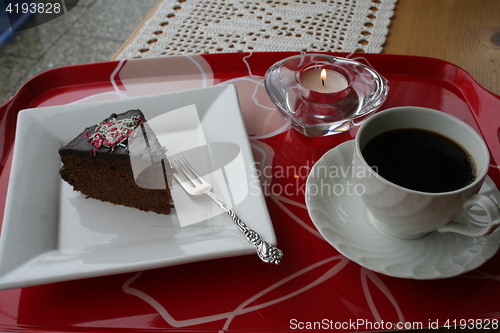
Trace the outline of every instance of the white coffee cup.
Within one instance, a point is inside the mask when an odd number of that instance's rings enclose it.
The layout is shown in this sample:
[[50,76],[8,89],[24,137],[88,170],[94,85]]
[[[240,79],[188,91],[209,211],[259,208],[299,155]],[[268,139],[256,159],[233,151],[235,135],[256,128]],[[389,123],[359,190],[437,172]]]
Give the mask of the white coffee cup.
[[[478,193],[487,174],[490,158],[487,146],[479,134],[471,127],[457,118],[440,111],[418,107],[408,106],[388,109],[380,112],[372,116],[361,125],[355,139],[355,148],[353,162],[355,172],[354,177],[357,183],[363,186],[362,200],[369,212],[373,215],[372,224],[385,233],[398,238],[407,239],[414,239],[436,230],[440,232],[454,232],[474,237],[479,237],[487,235],[494,231],[500,224],[500,214],[498,206],[488,197]],[[468,185],[453,191],[437,193],[422,192],[406,188],[393,183],[380,176],[368,164],[361,153],[364,147],[371,139],[380,134],[395,129],[404,128],[422,129],[438,133],[452,140],[466,150],[475,162],[476,170],[476,179]],[[454,218],[472,206],[480,206],[486,213],[490,221],[487,225],[480,227],[474,227],[453,222]]]

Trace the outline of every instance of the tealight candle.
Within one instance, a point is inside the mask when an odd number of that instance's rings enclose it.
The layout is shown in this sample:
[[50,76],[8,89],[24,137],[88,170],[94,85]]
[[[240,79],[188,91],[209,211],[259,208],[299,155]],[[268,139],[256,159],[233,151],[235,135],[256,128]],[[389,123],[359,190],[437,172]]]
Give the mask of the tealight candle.
[[300,82],[302,86],[310,90],[321,93],[333,93],[341,91],[348,87],[348,82],[346,78],[341,74],[335,71],[328,69],[317,69],[308,71],[301,76]]
[[367,116],[376,111],[386,98],[388,89],[386,80],[368,66],[351,59],[332,56],[324,54],[311,54],[307,53],[289,57],[277,62],[268,69],[264,78],[265,87],[269,95],[283,115],[293,128],[308,137],[321,136],[326,136],[346,131],[362,122]]

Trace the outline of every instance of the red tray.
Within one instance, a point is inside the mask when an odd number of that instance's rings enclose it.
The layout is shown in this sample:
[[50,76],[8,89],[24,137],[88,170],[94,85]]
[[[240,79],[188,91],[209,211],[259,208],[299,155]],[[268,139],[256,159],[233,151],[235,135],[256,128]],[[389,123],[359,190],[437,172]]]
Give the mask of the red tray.
[[[274,62],[297,53],[235,53],[118,61],[59,68],[42,73],[28,81],[9,102],[0,107],[0,212],[4,209],[17,115],[24,108],[113,99],[195,88],[227,82],[237,85],[243,115],[257,161],[263,149],[273,156],[263,176],[272,181],[266,199],[279,243],[285,254],[280,266],[263,265],[255,255],[206,261],[147,271],[64,282],[0,292],[0,331],[98,331],[115,329],[134,331],[156,330],[175,331],[284,331],[303,328],[330,329],[339,331],[396,329],[395,323],[406,322],[406,329],[439,326],[479,328],[478,323],[498,328],[500,305],[500,253],[476,270],[451,279],[421,281],[394,278],[372,272],[346,259],[319,236],[308,215],[304,202],[303,191],[307,173],[317,159],[330,148],[353,138],[356,130],[330,137],[309,139],[282,127],[283,121],[266,94],[263,85],[263,74]],[[413,105],[438,109],[459,117],[480,132],[489,146],[492,158],[490,176],[498,186],[500,182],[499,161],[500,98],[479,86],[466,72],[447,62],[429,58],[361,53],[352,57],[373,67],[389,81],[389,96],[381,109],[405,105]],[[303,171],[293,175],[283,173],[287,166]],[[340,57],[348,54],[331,53]]]

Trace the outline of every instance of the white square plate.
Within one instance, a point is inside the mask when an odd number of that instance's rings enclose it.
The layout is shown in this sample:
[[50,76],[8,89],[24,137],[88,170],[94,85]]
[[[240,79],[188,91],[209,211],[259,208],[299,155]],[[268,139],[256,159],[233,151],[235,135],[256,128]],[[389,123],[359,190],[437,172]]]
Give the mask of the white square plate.
[[[76,192],[60,178],[58,172],[61,166],[58,149],[70,141],[86,127],[101,121],[113,113],[120,113],[137,108],[142,110],[148,121],[154,118],[165,119],[164,114],[194,104],[197,110],[201,131],[192,128],[192,123],[176,116],[177,122],[166,127],[171,131],[175,126],[175,134],[160,135],[175,141],[189,140],[191,146],[179,150],[172,146],[173,152],[184,155],[215,182],[214,187],[236,210],[240,218],[269,242],[275,244],[276,238],[254,166],[248,139],[242,119],[235,87],[231,85],[221,85],[209,88],[113,101],[29,109],[19,112],[13,159],[0,242],[0,289],[8,289],[161,267],[210,259],[255,253],[253,246],[249,244],[227,215],[205,201],[192,198],[192,205],[208,208],[206,214],[186,224],[179,220],[181,207],[177,207],[167,216],[85,198],[81,193]],[[186,195],[174,184],[172,191],[176,195]],[[193,129],[199,135],[193,136]]]

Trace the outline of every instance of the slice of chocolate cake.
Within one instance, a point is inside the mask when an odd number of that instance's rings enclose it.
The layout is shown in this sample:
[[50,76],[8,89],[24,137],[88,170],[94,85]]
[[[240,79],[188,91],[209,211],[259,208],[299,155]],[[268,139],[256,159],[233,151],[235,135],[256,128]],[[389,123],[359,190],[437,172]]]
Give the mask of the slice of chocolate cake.
[[[149,162],[151,166],[150,170],[158,170],[158,162],[162,162],[160,169],[163,183],[138,186],[134,173],[138,170],[133,170],[128,145],[130,136],[141,135],[145,130],[146,121],[142,112],[137,109],[118,114],[113,114],[101,122],[86,129],[64,147],[60,148],[59,152],[63,165],[59,172],[63,180],[72,185],[74,189],[89,197],[119,205],[132,207],[145,211],[151,211],[161,214],[170,214],[172,201],[168,183],[165,178],[169,172],[169,167],[164,165],[165,157],[161,159],[157,157]],[[151,152],[153,146],[157,156],[161,146],[154,135],[147,135],[147,151]],[[146,167],[143,174],[149,174]],[[163,147],[160,153],[164,155]],[[139,183],[145,184],[145,180]]]

